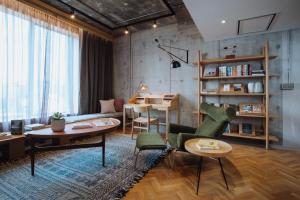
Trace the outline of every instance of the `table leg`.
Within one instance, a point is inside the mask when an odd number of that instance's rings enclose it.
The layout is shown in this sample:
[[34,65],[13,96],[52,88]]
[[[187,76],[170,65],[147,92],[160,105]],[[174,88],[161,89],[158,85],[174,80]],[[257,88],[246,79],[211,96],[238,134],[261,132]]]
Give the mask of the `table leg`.
[[126,109],[124,105],[123,110],[123,134],[125,134],[126,130]]
[[103,134],[102,137],[102,166],[105,167],[105,134]]
[[165,134],[166,141],[168,141],[168,137],[169,127],[169,110],[167,107],[166,112],[166,136]]
[[197,195],[198,195],[200,180],[202,165],[203,157],[201,156],[198,162],[197,177]]
[[31,147],[30,152],[31,166],[31,175],[34,176],[35,159],[35,143],[33,138],[31,138],[30,141],[30,145]]
[[227,190],[229,190],[226,178],[223,168],[221,160],[221,158],[218,158],[219,163],[223,177],[224,180],[226,185]]

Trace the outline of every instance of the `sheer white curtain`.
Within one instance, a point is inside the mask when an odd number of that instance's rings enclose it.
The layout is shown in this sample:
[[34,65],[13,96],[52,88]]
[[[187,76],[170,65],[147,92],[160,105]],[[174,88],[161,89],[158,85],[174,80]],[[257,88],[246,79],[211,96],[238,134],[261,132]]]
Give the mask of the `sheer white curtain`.
[[11,119],[41,119],[42,122],[46,122],[47,118],[54,112],[58,111],[67,114],[76,114],[78,110],[79,80],[79,34],[36,19],[25,14],[11,10],[0,4],[0,123],[2,123],[4,130],[7,129]]

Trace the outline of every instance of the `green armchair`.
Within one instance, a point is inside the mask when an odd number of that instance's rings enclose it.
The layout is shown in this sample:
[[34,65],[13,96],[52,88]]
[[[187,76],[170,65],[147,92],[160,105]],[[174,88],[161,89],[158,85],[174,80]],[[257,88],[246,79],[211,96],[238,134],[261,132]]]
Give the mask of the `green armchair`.
[[171,124],[170,125],[168,136],[168,142],[172,148],[178,151],[185,151],[184,143],[189,139],[206,137],[207,138],[217,138],[221,136],[230,121],[235,115],[234,109],[230,107],[226,109],[214,106],[203,102],[200,106],[202,112],[206,113],[204,120],[199,126],[198,128],[194,128],[186,126]]

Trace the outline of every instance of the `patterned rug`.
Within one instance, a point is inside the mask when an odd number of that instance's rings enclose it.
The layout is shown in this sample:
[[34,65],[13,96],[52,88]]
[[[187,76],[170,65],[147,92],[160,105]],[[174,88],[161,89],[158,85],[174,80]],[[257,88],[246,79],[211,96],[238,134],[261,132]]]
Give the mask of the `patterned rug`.
[[[0,200],[22,199],[26,200],[57,199],[62,199],[66,200],[71,199],[118,199],[122,198],[129,189],[144,176],[147,171],[152,167],[156,165],[165,154],[160,151],[145,151],[140,155],[136,169],[134,169],[134,159],[133,154],[135,141],[128,137],[116,134],[112,134],[107,137],[106,150],[106,167],[102,167],[102,148],[94,148],[38,153],[36,157],[35,174],[33,178],[30,173],[30,161],[29,157],[19,160],[0,164]],[[83,142],[92,142],[101,138],[94,137]]]

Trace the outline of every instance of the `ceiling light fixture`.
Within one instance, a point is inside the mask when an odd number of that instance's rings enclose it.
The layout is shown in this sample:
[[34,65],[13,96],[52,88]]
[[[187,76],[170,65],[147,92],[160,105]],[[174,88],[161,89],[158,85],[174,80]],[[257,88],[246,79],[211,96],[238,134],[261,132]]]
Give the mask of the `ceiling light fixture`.
[[156,20],[155,20],[152,26],[153,28],[157,28],[157,25]]
[[226,20],[221,20],[221,23],[224,24],[226,23]]
[[75,19],[75,12],[73,10],[70,16],[71,19]]
[[129,34],[129,31],[127,27],[124,32],[126,35]]

